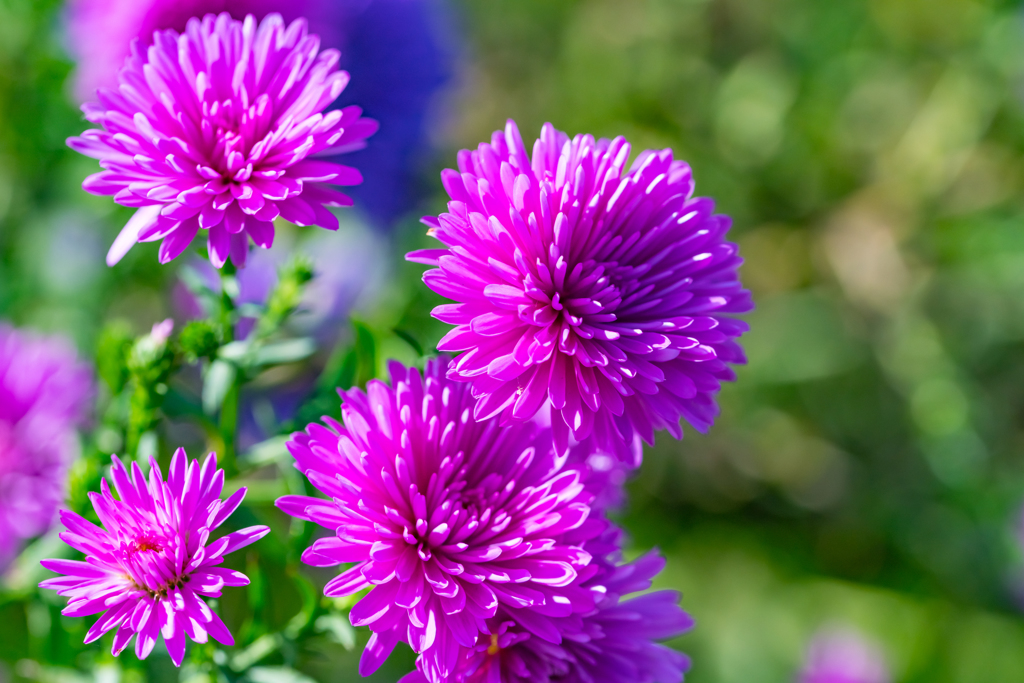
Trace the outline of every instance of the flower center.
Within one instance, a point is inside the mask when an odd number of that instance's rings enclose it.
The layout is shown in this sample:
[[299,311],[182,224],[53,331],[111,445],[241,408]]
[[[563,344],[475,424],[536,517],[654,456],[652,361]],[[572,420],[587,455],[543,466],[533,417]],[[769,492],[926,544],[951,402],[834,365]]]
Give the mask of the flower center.
[[152,551],[163,551],[163,546],[158,538],[154,536],[146,534],[141,536],[132,542],[129,551],[131,554]]
[[180,586],[188,578],[181,576],[181,564],[176,559],[176,541],[173,537],[161,532],[160,528],[144,527],[135,529],[131,537],[122,542],[119,561],[125,576],[133,586],[146,592],[153,596],[163,597],[171,587]]
[[498,654],[501,649],[498,643],[498,638],[497,634],[491,634],[491,642],[487,649],[487,654],[492,656]]
[[220,179],[227,185],[248,181],[253,171],[253,161],[250,157],[253,144],[269,132],[269,112],[266,97],[261,97],[256,104],[246,108],[230,99],[220,101],[213,98],[212,92],[208,91],[209,97],[202,102],[203,126],[210,126],[208,146],[205,150],[206,165],[200,165],[199,173],[208,180]]
[[578,263],[570,267],[564,257],[559,256],[554,262],[546,264],[538,260],[536,277],[529,273],[524,279],[525,294],[536,303],[532,314],[533,322],[546,325],[562,319],[574,328],[587,322],[592,323],[610,322],[616,319],[614,312],[619,306],[623,297],[617,282],[618,265],[613,262],[599,262],[592,260]]

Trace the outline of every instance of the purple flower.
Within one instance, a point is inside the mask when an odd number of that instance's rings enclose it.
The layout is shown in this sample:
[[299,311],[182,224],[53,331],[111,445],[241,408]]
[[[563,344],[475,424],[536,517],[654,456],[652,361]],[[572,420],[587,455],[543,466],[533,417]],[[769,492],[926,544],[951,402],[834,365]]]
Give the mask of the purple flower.
[[847,628],[833,628],[822,629],[814,638],[808,650],[806,665],[800,677],[800,683],[888,683],[891,679],[884,657],[877,646],[863,638],[860,634]]
[[[514,611],[501,609],[488,622],[488,633],[480,635],[474,647],[464,649],[458,667],[449,680],[455,683],[595,683],[678,683],[689,668],[689,657],[655,641],[676,637],[692,628],[694,620],[678,606],[679,596],[675,591],[659,591],[624,600],[625,595],[648,589],[652,578],[664,567],[664,560],[654,552],[629,563],[617,565],[609,562],[596,562],[599,572],[581,584],[594,596],[595,608],[587,613],[549,619],[544,624],[546,630],[521,622]],[[420,670],[404,678],[402,683],[421,683],[430,679]],[[587,549],[597,554],[597,550],[587,543]]]
[[276,502],[287,514],[319,524],[334,533],[317,541],[303,553],[303,562],[316,566],[356,563],[325,586],[326,596],[349,595],[371,586],[370,592],[353,606],[350,617],[354,626],[368,625],[373,633],[359,664],[362,675],[373,673],[401,639],[422,655],[421,665],[434,681],[444,679],[454,670],[463,647],[472,647],[500,608],[514,614],[522,623],[539,627],[547,620],[594,608],[591,594],[577,583],[597,570],[583,544],[603,531],[608,523],[590,513],[591,493],[584,487],[585,467],[556,459],[550,430],[531,422],[503,427],[495,420],[474,421],[468,387],[445,378],[447,359],[428,360],[424,374],[396,363],[391,364],[392,386],[371,380],[365,394],[357,389],[343,393],[342,425],[329,420],[332,430],[314,424],[288,442],[297,466],[329,500],[289,495]]
[[352,192],[358,206],[364,208],[379,226],[388,227],[398,218],[413,208],[417,200],[430,189],[421,180],[424,159],[429,156],[428,116],[438,93],[451,77],[458,37],[446,19],[446,0],[348,0],[353,4],[359,2],[364,9],[352,18],[347,50],[343,50],[343,65],[353,76],[352,86],[340,99],[360,103],[367,115],[379,121],[382,129],[374,138],[372,147],[355,152],[350,159],[363,173],[365,182]]
[[428,287],[458,303],[438,306],[432,315],[455,326],[438,345],[441,351],[465,351],[448,370],[451,378],[471,382],[477,419],[500,415],[503,422],[530,419],[548,399],[554,407],[552,422],[560,453],[568,447],[570,433],[580,442],[593,434],[608,449],[628,461],[634,432],[651,444],[655,429],[666,429],[681,438],[680,417],[704,432],[718,412],[714,397],[722,381],[735,379],[729,364],[746,362],[736,339],[747,325],[726,315],[751,310],[750,294],[739,284],[737,247],[723,240],[731,220],[712,213],[712,200],[693,197],[694,184],[688,164],[673,159],[671,150],[644,151],[626,171],[630,148],[624,138],[594,140],[589,134],[570,138],[546,123],[530,157],[512,120],[485,145],[458,153],[459,171],[445,170],[441,179],[451,199],[448,213],[424,220],[446,248],[411,253],[408,259],[439,267],[423,274]]
[[105,612],[86,633],[87,644],[116,628],[112,651],[116,657],[138,633],[134,650],[140,659],[147,657],[161,634],[173,661],[179,667],[185,652],[186,634],[195,642],[206,643],[209,635],[226,646],[234,644],[230,632],[200,596],[219,597],[224,586],[243,586],[250,583],[243,573],[219,566],[228,553],[257,541],[270,531],[267,526],[252,526],[209,542],[210,534],[238,508],[247,489],[241,488],[224,501],[218,500],[224,483],[224,471],[217,468],[216,455],[211,452],[201,467],[196,459],[190,462],[182,448],[173,455],[167,481],[151,458],[148,482],[137,463],[132,463],[131,474],[115,455],[110,474],[119,498],[114,498],[106,481],[102,481],[101,494],[89,493],[103,529],[72,512],[61,510],[61,519],[67,529],[60,539],[87,556],[87,562],[51,558],[40,563],[46,568],[65,576],[44,580],[39,587],[53,589],[70,599],[62,614],[75,617]]
[[57,337],[40,337],[0,324],[0,570],[6,567],[20,549],[24,541],[42,533],[50,526],[65,495],[68,467],[79,452],[75,428],[87,414],[93,389],[91,371],[77,361],[75,351],[65,340]]
[[183,30],[190,17],[225,11],[240,20],[250,13],[258,19],[277,11],[289,22],[303,16],[326,47],[342,50],[342,65],[354,79],[338,102],[361,104],[366,114],[380,122],[382,129],[374,138],[372,150],[357,152],[350,162],[361,170],[366,182],[353,192],[356,200],[381,226],[388,226],[414,202],[417,162],[425,150],[427,114],[435,95],[452,73],[452,33],[446,29],[443,0],[177,0],[69,0],[66,21],[68,44],[78,63],[75,78],[75,91],[81,101],[92,99],[97,87],[117,87],[116,75],[129,53],[129,44],[136,38],[149,46],[154,31],[165,29]]
[[307,33],[304,19],[286,26],[279,15],[271,14],[258,25],[252,16],[238,22],[225,13],[189,21],[183,35],[171,30],[156,32],[153,44],[144,52],[136,42],[121,74],[119,90],[99,89],[97,102],[82,106],[88,120],[103,126],[67,140],[72,149],[100,160],[104,170],[85,179],[84,190],[113,196],[118,203],[139,208],[112,245],[106,261],[112,266],[138,241],[163,240],[158,257],[165,264],[189,246],[200,229],[208,230],[209,257],[218,268],[230,257],[237,266],[245,265],[249,239],[268,249],[274,240],[273,220],[279,216],[297,224],[338,228],[338,220],[327,207],[352,205],[350,198],[331,186],[358,184],[362,179],[357,169],[311,157],[360,148],[376,129],[375,121],[361,118],[361,109],[354,106],[322,114],[348,84],[348,73],[336,69],[340,54],[335,50],[319,51],[319,38]]

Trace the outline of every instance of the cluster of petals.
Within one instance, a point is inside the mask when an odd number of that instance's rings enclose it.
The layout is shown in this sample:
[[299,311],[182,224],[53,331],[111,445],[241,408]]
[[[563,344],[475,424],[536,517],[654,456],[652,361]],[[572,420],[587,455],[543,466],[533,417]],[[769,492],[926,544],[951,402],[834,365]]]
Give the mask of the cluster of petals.
[[458,170],[444,170],[441,179],[450,197],[447,212],[425,221],[445,248],[414,252],[406,258],[433,266],[423,277],[430,289],[456,302],[435,307],[433,316],[455,326],[438,345],[440,351],[463,352],[449,369],[450,377],[471,383],[479,420],[498,415],[504,422],[529,420],[547,400],[553,405],[552,423],[559,452],[566,452],[571,437],[582,442],[592,435],[609,452],[630,460],[634,433],[650,444],[656,430],[665,429],[680,438],[680,417],[704,432],[718,413],[714,397],[722,381],[735,379],[730,364],[746,362],[737,340],[747,325],[731,316],[751,309],[751,298],[738,279],[739,258],[736,246],[724,240],[731,223],[727,216],[713,214],[713,201],[695,196],[690,166],[673,158],[671,150],[643,151],[627,170],[630,146],[623,138],[595,140],[590,134],[571,138],[546,124],[529,155],[512,120],[487,143],[458,154]]
[[499,610],[514,615],[521,627],[546,632],[548,620],[594,609],[593,594],[579,583],[597,571],[584,544],[606,530],[607,522],[589,508],[594,495],[585,485],[586,465],[555,456],[551,431],[533,422],[502,426],[496,419],[477,421],[472,416],[473,399],[467,385],[446,378],[448,359],[429,360],[423,373],[392,363],[391,386],[374,379],[364,393],[356,388],[343,394],[342,425],[326,417],[331,429],[313,424],[287,444],[297,466],[328,499],[290,495],[278,500],[277,505],[290,515],[316,523],[333,532],[310,545],[302,560],[315,567],[354,563],[326,584],[327,596],[344,596],[371,588],[350,610],[352,625],[368,625],[373,633],[359,664],[362,675],[372,674],[400,640],[421,654],[420,665],[432,681],[445,680],[454,672],[464,649],[473,647]]
[[5,568],[17,553],[25,540],[44,532],[51,524],[65,495],[67,470],[79,451],[75,428],[87,415],[93,389],[91,370],[77,360],[73,347],[64,339],[57,337],[42,337],[0,323],[0,569]]
[[318,37],[307,32],[305,19],[285,25],[280,15],[270,14],[258,23],[251,15],[241,22],[224,13],[191,19],[182,34],[170,29],[156,32],[147,49],[135,42],[115,89],[98,89],[96,102],[82,105],[88,121],[101,125],[67,141],[72,148],[99,161],[104,170],[87,178],[82,187],[93,194],[112,195],[117,203],[138,208],[115,241],[107,256],[108,265],[118,262],[136,242],[163,240],[158,255],[163,264],[175,258],[191,244],[200,230],[206,230],[210,261],[219,268],[230,258],[238,266],[244,265],[250,240],[267,249],[275,239],[273,221],[279,216],[294,223],[337,229],[338,221],[328,206],[351,206],[351,199],[334,186],[359,184],[363,179],[357,169],[315,157],[359,149],[376,129],[376,122],[362,117],[360,107],[352,106],[323,113],[347,85],[349,74],[338,69],[339,53],[332,49],[320,51]]
[[70,599],[61,614],[74,617],[103,613],[85,635],[86,644],[115,629],[112,651],[115,656],[125,649],[136,634],[135,653],[141,660],[149,655],[161,634],[174,664],[181,666],[187,637],[204,644],[210,636],[224,645],[234,645],[229,630],[202,598],[219,597],[224,586],[243,586],[250,583],[243,573],[220,566],[226,555],[263,537],[270,529],[264,526],[249,527],[210,541],[210,534],[238,508],[247,490],[242,487],[224,501],[219,499],[224,483],[224,471],[217,468],[216,456],[212,452],[201,465],[195,460],[189,461],[182,448],[173,455],[166,482],[156,462],[151,459],[148,479],[134,461],[130,471],[113,455],[110,473],[118,498],[114,497],[105,479],[99,492],[89,494],[102,528],[70,511],[61,511],[61,520],[67,530],[60,535],[63,541],[86,556],[86,560],[51,559],[40,562],[44,567],[63,575],[43,581],[40,585]]
[[287,23],[301,17],[308,21],[309,30],[320,37],[322,47],[342,50],[342,65],[354,80],[334,105],[357,103],[382,126],[370,150],[359,151],[346,162],[359,168],[366,182],[352,192],[354,199],[382,227],[390,226],[394,218],[406,212],[417,199],[417,164],[427,146],[428,115],[436,93],[449,78],[454,68],[455,36],[444,19],[444,0],[69,0],[65,4],[65,35],[68,48],[75,60],[74,89],[79,101],[93,100],[97,87],[117,87],[117,73],[130,53],[130,45],[136,37],[144,47],[151,43],[154,31],[169,29],[183,31],[189,19],[226,11],[239,20],[252,13],[258,20],[270,13],[279,12]]
[[[489,634],[481,634],[476,646],[464,650],[459,665],[449,681],[459,683],[679,683],[691,664],[685,655],[657,642],[679,636],[692,628],[694,620],[678,606],[679,596],[675,591],[656,591],[623,600],[627,595],[649,589],[653,577],[664,567],[664,560],[653,551],[630,563],[595,561],[598,572],[581,584],[593,594],[595,606],[591,612],[547,620],[546,631],[524,627],[511,611],[501,611],[489,622]],[[402,683],[426,683],[427,677],[419,669],[403,679]],[[588,550],[600,551],[588,544]]]

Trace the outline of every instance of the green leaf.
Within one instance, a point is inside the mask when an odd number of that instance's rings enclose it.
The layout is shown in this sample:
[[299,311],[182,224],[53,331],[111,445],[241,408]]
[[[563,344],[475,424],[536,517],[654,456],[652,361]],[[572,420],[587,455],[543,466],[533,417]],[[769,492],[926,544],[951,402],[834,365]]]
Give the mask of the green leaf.
[[265,308],[263,305],[255,303],[240,303],[236,309],[239,316],[249,318],[257,318],[264,314]]
[[355,333],[355,351],[357,359],[357,366],[353,384],[362,387],[370,380],[375,378],[377,374],[377,346],[375,337],[370,327],[363,322],[353,319],[352,323]]
[[333,613],[322,615],[316,620],[315,625],[318,631],[325,633],[334,641],[342,645],[348,650],[353,650],[356,644],[356,632],[346,615]]
[[396,328],[393,333],[407,343],[420,357],[424,356],[424,351],[422,345],[408,332],[404,330]]
[[278,666],[268,667],[253,667],[246,673],[246,678],[253,683],[317,683],[313,679],[289,667]]
[[330,385],[325,387],[328,391],[332,391],[337,388],[347,390],[353,386],[358,368],[358,356],[355,349],[350,348],[345,353],[342,358],[341,362],[333,381]]
[[265,345],[258,349],[254,355],[253,363],[258,366],[277,365],[299,361],[309,357],[316,351],[316,345],[314,340],[310,338],[298,338]]
[[201,274],[191,266],[184,266],[179,271],[179,277],[186,287],[198,300],[205,313],[213,318],[220,310],[220,293],[211,288]]
[[218,411],[223,403],[225,398],[235,382],[237,371],[234,365],[222,359],[218,359],[211,363],[205,375],[202,392],[203,409],[207,414],[212,415]]
[[282,496],[291,493],[282,479],[251,479],[247,480],[234,478],[226,481],[222,492],[225,496],[230,495],[241,488],[246,487],[245,502],[250,505],[265,504],[272,503]]
[[283,463],[290,464],[291,456],[286,447],[290,435],[279,435],[256,444],[251,449],[241,456],[245,464],[249,467],[255,468],[274,463]]
[[[255,664],[280,648],[281,642],[280,636],[275,634],[267,634],[258,638],[243,650],[232,657],[230,663],[231,668],[239,672],[245,671]],[[252,576],[252,568],[250,567],[247,572]],[[258,667],[265,669],[270,667]]]
[[134,339],[129,324],[122,320],[114,320],[105,325],[98,338],[96,357],[98,374],[107,384],[115,395],[123,390],[128,378],[127,357]]
[[250,345],[248,341],[234,341],[222,346],[218,354],[220,358],[225,360],[239,362],[246,356],[250,349]]

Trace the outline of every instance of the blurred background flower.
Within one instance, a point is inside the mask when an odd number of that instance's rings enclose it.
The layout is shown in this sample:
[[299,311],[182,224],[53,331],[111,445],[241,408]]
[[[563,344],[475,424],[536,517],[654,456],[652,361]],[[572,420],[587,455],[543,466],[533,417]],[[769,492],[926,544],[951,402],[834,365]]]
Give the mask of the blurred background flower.
[[80,451],[76,430],[89,416],[93,391],[91,370],[76,358],[76,353],[67,340],[59,337],[44,337],[0,323],[0,571],[4,570],[26,541],[46,531],[53,521],[68,492],[67,480],[70,467]]
[[837,627],[828,627],[816,634],[808,649],[805,665],[798,683],[889,683],[891,679],[883,656],[877,646],[864,638],[854,630]]

